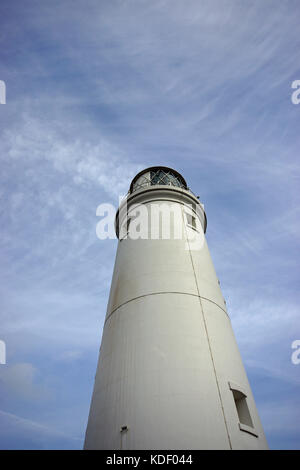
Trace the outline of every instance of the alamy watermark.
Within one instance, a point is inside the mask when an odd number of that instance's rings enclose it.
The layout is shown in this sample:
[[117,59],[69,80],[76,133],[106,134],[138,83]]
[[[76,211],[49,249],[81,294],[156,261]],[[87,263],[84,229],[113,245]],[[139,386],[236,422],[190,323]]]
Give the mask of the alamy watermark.
[[112,204],[106,203],[102,203],[97,208],[96,215],[102,218],[97,224],[96,231],[97,236],[100,240],[116,238],[116,232],[121,242],[126,239],[135,240],[184,240],[185,244],[185,249],[198,250],[202,248],[204,241],[204,233],[202,224],[204,224],[204,206],[199,204],[184,204],[176,202],[166,201],[160,201],[132,204],[128,207],[126,198],[120,199],[120,203],[118,215],[115,223],[116,208]]
[[292,83],[291,88],[296,90],[292,93],[291,98],[292,103],[296,105],[300,103],[300,80],[294,80]]
[[296,365],[300,364],[300,340],[294,340],[291,345],[291,348],[296,350],[292,353],[291,358],[291,362],[295,365]]
[[4,341],[2,340],[0,340],[0,364],[6,364],[6,345]]
[[6,104],[6,85],[4,81],[2,80],[0,80],[0,104]]

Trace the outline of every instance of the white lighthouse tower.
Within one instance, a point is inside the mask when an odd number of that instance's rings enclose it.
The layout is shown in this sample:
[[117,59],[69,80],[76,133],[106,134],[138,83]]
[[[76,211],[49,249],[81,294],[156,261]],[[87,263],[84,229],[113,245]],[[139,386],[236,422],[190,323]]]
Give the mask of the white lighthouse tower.
[[116,232],[119,239],[114,271],[109,299],[85,440],[84,449],[267,449],[268,447],[219,284],[205,239],[207,221],[204,209],[198,198],[190,191],[183,177],[175,170],[165,167],[152,167],[142,171],[133,179],[127,198],[122,202],[116,215]]

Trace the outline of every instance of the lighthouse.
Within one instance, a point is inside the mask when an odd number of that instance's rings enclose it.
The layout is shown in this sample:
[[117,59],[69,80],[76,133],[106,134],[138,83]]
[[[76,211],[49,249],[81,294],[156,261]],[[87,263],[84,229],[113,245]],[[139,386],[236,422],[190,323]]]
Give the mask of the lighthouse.
[[141,171],[132,181],[127,197],[122,201],[116,214],[115,223],[118,245],[110,292],[84,445],[84,449],[144,450],[151,449],[268,449],[267,443],[233,331],[230,319],[205,238],[207,222],[204,206],[189,188],[183,176],[171,168],[156,166]]

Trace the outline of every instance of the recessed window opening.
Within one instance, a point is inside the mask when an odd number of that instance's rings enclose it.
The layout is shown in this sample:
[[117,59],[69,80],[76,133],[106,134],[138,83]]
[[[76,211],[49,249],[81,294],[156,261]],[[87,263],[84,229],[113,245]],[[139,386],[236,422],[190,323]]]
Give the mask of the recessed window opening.
[[246,399],[246,395],[240,391],[236,390],[232,390],[233,395],[240,423],[253,428],[253,423],[251,417]]
[[196,226],[196,217],[191,214],[187,213],[186,215],[187,219],[187,224],[192,228],[193,228],[195,231],[197,227]]

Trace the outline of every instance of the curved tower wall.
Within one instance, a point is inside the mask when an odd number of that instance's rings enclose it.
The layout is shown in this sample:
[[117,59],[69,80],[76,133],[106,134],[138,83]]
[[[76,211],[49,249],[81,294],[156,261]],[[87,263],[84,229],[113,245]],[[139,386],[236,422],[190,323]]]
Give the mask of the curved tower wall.
[[[158,219],[148,219],[153,205],[162,203],[171,205],[176,214],[171,223],[173,231],[179,224],[183,231],[182,239],[130,239],[130,231],[134,229],[134,222],[129,223],[129,237],[119,240],[93,393],[85,442],[85,449],[267,449],[267,444],[218,281],[205,239],[206,217],[199,200],[187,189],[163,185],[156,185],[138,189],[131,193],[116,215],[120,227],[127,227],[126,213],[130,219],[136,205],[141,204],[148,208],[139,219],[151,231]],[[196,231],[190,222],[186,213],[194,214],[197,222]]]

